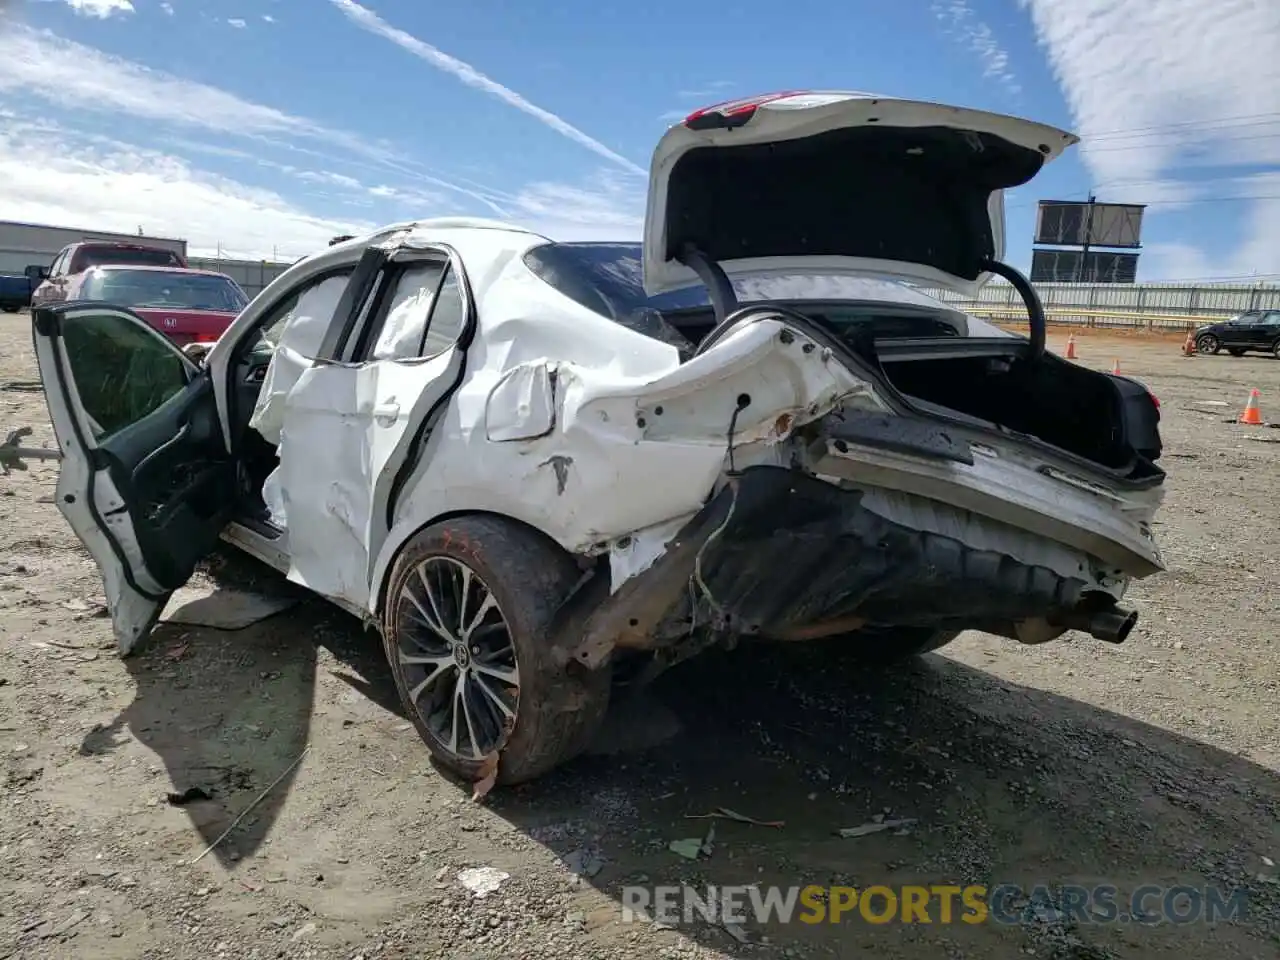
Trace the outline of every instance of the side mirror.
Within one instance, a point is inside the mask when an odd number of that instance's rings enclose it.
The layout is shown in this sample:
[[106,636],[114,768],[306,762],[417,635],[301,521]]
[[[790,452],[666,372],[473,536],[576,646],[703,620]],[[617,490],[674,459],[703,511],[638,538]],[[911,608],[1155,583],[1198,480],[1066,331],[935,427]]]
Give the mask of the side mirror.
[[190,342],[182,347],[181,351],[198,366],[203,366],[205,358],[213,345],[212,343],[202,342]]
[[24,271],[25,275],[32,281],[38,281],[48,278],[49,274],[49,268],[41,265],[28,265]]

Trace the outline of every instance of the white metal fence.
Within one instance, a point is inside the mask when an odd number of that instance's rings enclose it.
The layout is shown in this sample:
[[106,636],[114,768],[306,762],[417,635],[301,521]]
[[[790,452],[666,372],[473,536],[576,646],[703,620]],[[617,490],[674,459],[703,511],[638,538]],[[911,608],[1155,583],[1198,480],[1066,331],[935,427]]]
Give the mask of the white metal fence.
[[[1251,310],[1280,310],[1280,284],[1202,283],[1094,284],[1055,283],[1035,285],[1050,321],[1080,323],[1096,326],[1144,326],[1158,328],[1182,328],[1229,317]],[[930,289],[924,292],[972,313],[995,317],[1026,318],[1020,298],[1011,285],[1001,282],[993,282],[984,287],[975,301],[949,291]]]
[[[1280,284],[1201,283],[1097,284],[1038,284],[1036,288],[1051,322],[1081,323],[1093,326],[1141,326],[1179,329],[1229,317],[1250,310],[1280,310]],[[1026,319],[1022,303],[1013,287],[1003,282],[993,282],[984,287],[975,301],[946,290],[930,289],[923,291],[969,312],[998,319]],[[224,272],[236,280],[251,298],[289,267],[290,263],[191,257],[190,266]]]
[[229,276],[239,284],[251,299],[292,264],[279,262],[190,257],[188,261],[192,268],[211,270],[223,273]]

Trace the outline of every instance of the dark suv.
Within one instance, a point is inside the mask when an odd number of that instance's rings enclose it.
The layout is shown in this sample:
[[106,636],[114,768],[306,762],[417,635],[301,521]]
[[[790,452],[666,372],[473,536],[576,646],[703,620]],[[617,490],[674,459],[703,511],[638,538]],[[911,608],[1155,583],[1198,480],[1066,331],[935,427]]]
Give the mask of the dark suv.
[[1246,312],[1229,320],[1200,327],[1193,333],[1197,352],[1205,354],[1217,354],[1224,348],[1231,356],[1240,356],[1249,351],[1268,352],[1280,359],[1280,310]]

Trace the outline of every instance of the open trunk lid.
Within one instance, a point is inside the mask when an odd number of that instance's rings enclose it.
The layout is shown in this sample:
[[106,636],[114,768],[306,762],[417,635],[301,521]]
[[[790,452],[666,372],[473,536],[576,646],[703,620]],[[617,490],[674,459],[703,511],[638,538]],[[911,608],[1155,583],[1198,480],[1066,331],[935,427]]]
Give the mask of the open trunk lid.
[[1004,257],[1004,190],[1028,182],[1048,161],[1079,140],[1073,134],[1028,120],[964,108],[847,92],[792,92],[730,102],[699,110],[664,134],[652,159],[644,235],[644,282],[651,296],[696,284],[699,277],[678,259],[689,244],[720,265],[730,277],[814,272],[877,276],[948,288],[972,297],[989,278],[983,262]]

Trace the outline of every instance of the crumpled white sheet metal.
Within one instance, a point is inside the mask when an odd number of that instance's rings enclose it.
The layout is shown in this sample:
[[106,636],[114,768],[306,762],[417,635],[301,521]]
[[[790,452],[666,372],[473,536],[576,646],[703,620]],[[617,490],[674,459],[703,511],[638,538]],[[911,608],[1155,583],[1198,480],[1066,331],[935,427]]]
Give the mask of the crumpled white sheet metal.
[[[283,472],[268,484],[268,501],[300,535],[290,537],[293,579],[377,613],[379,587],[394,556],[410,537],[442,514],[488,511],[531,525],[574,554],[609,553],[615,588],[653,563],[685,518],[697,511],[723,480],[731,437],[736,465],[779,461],[779,441],[797,426],[828,414],[838,403],[883,409],[873,391],[826,350],[777,318],[749,319],[706,352],[683,363],[675,347],[609,320],[575,302],[531,274],[521,255],[542,238],[514,231],[433,229],[428,238],[449,244],[464,264],[481,326],[465,357],[466,375],[443,408],[386,529],[388,431],[372,413],[394,395],[402,410],[427,407],[460,361],[456,350],[428,363],[379,361],[365,366],[384,373],[367,375],[331,367],[275,372],[271,385],[291,390],[282,442]],[[379,348],[392,356],[419,333],[428,298],[405,294]],[[417,234],[389,238],[388,247],[411,248]],[[274,366],[292,365],[295,357],[282,352]],[[736,413],[741,396],[752,400]]]
[[[651,564],[674,531],[670,523],[697,510],[716,487],[726,466],[731,424],[740,396],[750,395],[753,401],[737,415],[732,435],[739,466],[771,454],[745,449],[775,442],[780,434],[826,414],[839,402],[883,408],[869,388],[825,350],[816,347],[775,319],[748,321],[706,353],[680,365],[673,350],[665,370],[621,376],[615,369],[568,361],[529,360],[503,375],[483,365],[456,394],[428,469],[420,473],[397,508],[396,530],[415,528],[428,516],[455,509],[493,510],[531,524],[574,553],[596,552],[622,537],[656,540],[612,558],[616,585]],[[545,408],[529,383],[548,383],[554,366],[553,428],[543,431]],[[503,326],[493,333],[500,339],[516,332]]]

